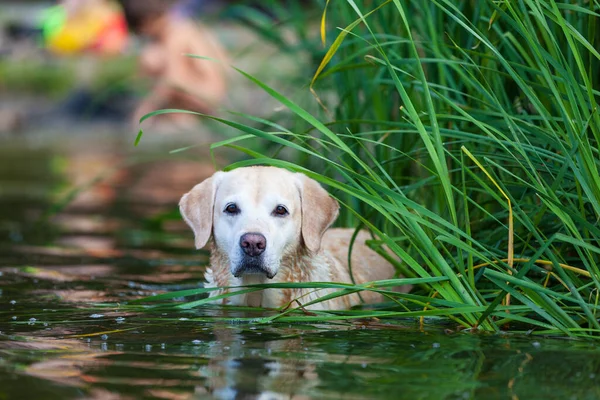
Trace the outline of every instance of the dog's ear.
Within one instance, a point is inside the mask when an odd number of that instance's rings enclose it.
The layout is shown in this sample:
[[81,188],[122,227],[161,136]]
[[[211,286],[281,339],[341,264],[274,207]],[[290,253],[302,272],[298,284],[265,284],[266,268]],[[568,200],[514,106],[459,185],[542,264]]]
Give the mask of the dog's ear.
[[195,237],[195,245],[197,249],[201,249],[207,244],[212,232],[214,203],[217,186],[217,178],[220,173],[216,173],[212,177],[205,180],[196,186],[189,192],[182,197],[179,203],[180,212],[186,222],[193,230]]
[[318,252],[321,245],[321,239],[326,230],[336,219],[339,213],[339,205],[337,201],[329,195],[327,191],[321,187],[319,183],[309,178],[302,174],[297,174],[300,178],[300,190],[302,213],[302,220],[301,231],[302,237],[307,248],[313,252]]

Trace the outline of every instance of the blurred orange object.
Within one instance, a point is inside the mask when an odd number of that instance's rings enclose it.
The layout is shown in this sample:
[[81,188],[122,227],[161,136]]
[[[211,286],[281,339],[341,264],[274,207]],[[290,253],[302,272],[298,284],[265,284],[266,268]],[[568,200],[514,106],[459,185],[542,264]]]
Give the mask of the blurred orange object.
[[117,4],[109,0],[79,0],[75,6],[69,7],[65,4],[56,6],[51,9],[44,25],[44,31],[47,48],[54,53],[64,55],[90,51],[100,54],[116,54],[124,50],[128,35],[126,22],[121,9]]

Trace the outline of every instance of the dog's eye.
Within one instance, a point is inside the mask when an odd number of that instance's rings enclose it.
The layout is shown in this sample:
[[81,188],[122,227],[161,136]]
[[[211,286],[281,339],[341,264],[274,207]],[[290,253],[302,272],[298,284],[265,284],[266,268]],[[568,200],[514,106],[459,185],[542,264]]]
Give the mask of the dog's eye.
[[225,213],[233,215],[238,214],[240,211],[238,207],[235,203],[231,203],[227,205],[224,211]]
[[281,205],[279,205],[274,209],[272,214],[275,216],[279,216],[280,217],[285,216],[289,214],[288,210],[283,206]]

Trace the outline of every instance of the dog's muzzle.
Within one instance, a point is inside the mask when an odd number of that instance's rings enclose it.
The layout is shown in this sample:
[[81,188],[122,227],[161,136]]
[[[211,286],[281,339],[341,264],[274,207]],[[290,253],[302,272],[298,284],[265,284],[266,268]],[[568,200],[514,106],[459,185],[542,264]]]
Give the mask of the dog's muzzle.
[[246,233],[240,237],[239,245],[243,253],[243,257],[240,263],[232,272],[235,277],[240,277],[245,274],[265,274],[270,280],[276,275],[264,268],[264,261],[262,255],[266,249],[267,243],[265,236],[259,233]]

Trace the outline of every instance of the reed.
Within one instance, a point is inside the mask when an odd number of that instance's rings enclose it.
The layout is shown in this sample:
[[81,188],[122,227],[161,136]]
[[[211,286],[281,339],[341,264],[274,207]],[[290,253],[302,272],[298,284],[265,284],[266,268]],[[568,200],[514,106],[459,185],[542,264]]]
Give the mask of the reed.
[[[239,72],[265,90],[293,114],[288,125],[297,128],[299,119],[308,127],[303,131],[287,129],[284,122],[258,124],[251,115],[244,121],[209,117],[240,130],[240,137],[213,144],[215,150],[226,145],[245,152],[251,157],[228,168],[264,163],[300,171],[326,185],[346,208],[341,224],[367,227],[381,239],[371,244],[380,251],[383,243],[403,261],[396,267],[408,279],[417,279],[418,287],[410,294],[393,293],[376,283],[371,286],[353,286],[345,290],[383,290],[391,301],[374,311],[319,313],[320,320],[371,316],[386,317],[447,317],[463,328],[496,332],[502,330],[597,338],[600,328],[597,317],[600,285],[600,189],[599,162],[600,117],[597,111],[599,58],[597,21],[599,2],[560,3],[552,0],[484,1],[433,0],[428,2],[395,0],[380,2],[347,0],[328,3],[323,14],[321,35],[327,49],[307,89],[314,93],[313,105],[302,106],[263,83],[260,78]],[[296,151],[296,159],[282,160],[244,145],[256,137]],[[318,27],[318,21],[306,21],[306,26]]]

